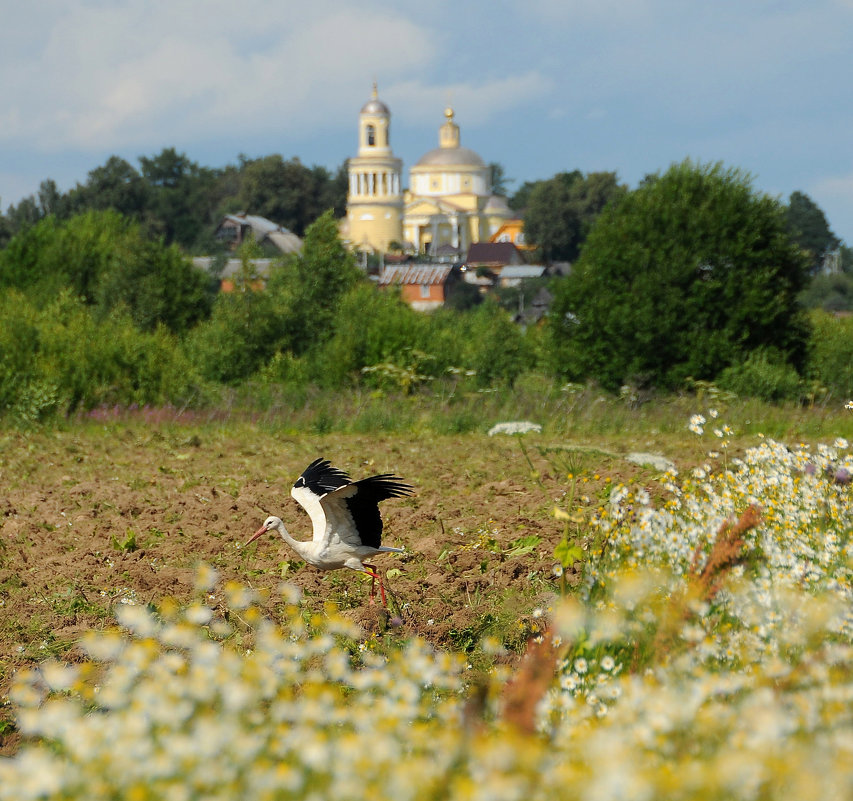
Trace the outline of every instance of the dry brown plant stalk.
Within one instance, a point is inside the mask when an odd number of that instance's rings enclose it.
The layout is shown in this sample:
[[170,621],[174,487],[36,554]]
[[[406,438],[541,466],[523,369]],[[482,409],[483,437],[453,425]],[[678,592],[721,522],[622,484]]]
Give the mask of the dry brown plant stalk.
[[505,685],[502,696],[502,718],[522,733],[533,734],[536,729],[536,715],[537,707],[555,678],[557,665],[566,647],[557,645],[547,628],[541,635],[528,641],[527,649],[516,673]]
[[761,522],[761,508],[754,504],[747,507],[739,518],[726,520],[719,528],[704,565],[700,567],[703,553],[703,542],[698,544],[686,577],[686,586],[683,591],[673,594],[661,617],[661,622],[654,640],[654,652],[661,655],[671,650],[680,633],[683,622],[690,616],[692,604],[696,602],[711,602],[723,586],[728,575],[735,566],[744,563],[748,557],[745,547],[746,543],[743,535]]
[[694,592],[705,601],[712,601],[722,587],[726,577],[733,567],[743,563],[746,559],[744,534],[759,524],[761,519],[761,509],[754,504],[747,507],[736,521],[726,520],[719,529],[713,545],[703,568],[698,569],[702,553],[701,543],[697,546],[688,575],[688,582],[693,585]]

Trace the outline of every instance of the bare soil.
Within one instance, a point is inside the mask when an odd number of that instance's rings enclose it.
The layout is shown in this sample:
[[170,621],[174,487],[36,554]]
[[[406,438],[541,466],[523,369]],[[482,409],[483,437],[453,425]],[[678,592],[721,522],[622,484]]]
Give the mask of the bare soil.
[[[248,425],[182,427],[135,420],[31,434],[0,433],[0,700],[5,696],[15,670],[50,657],[73,661],[80,657],[76,644],[83,631],[114,626],[113,609],[120,603],[157,603],[166,595],[183,602],[197,596],[193,581],[199,561],[215,566],[221,578],[207,600],[214,606],[223,604],[222,586],[232,580],[270,593],[269,612],[274,615],[277,589],[283,578],[301,587],[308,607],[320,613],[329,599],[371,635],[391,627],[404,636],[417,633],[439,647],[472,650],[481,637],[491,633],[519,652],[527,638],[531,610],[550,601],[556,591],[553,550],[566,531],[552,510],[566,505],[570,483],[563,453],[544,458],[535,445],[555,445],[536,437],[525,439],[534,470],[513,436],[297,436],[255,429]],[[320,455],[357,479],[379,472],[394,472],[416,486],[414,497],[384,502],[385,544],[405,547],[406,553],[377,559],[390,593],[391,613],[368,601],[369,579],[347,570],[325,573],[305,564],[279,538],[269,534],[248,548],[241,547],[268,514],[280,515],[296,538],[310,537],[309,517],[290,497],[290,487],[306,465]],[[636,482],[655,492],[657,471],[581,443],[569,462],[577,478],[575,507],[589,513],[603,501],[614,482]],[[0,754],[14,751],[18,741],[8,707],[0,708]],[[530,535],[540,538],[528,553],[513,553],[513,544]],[[638,450],[638,442],[616,445],[622,453]]]

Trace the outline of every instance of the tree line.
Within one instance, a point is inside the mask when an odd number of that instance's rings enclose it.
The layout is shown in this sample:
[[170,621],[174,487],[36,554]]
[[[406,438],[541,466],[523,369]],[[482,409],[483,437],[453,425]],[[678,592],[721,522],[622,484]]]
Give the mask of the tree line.
[[[51,178],[44,179],[36,195],[23,198],[0,215],[0,248],[22,230],[51,215],[61,221],[86,211],[111,209],[140,224],[147,235],[196,254],[217,252],[223,247],[212,236],[222,214],[243,211],[265,217],[303,237],[308,225],[330,208],[338,219],[346,215],[347,162],[342,163],[333,174],[323,166],[306,166],[296,157],[287,160],[277,154],[252,159],[241,154],[236,165],[214,168],[201,166],[173,148],[164,148],[158,155],[140,157],[138,169],[119,156],[111,156],[105,164],[90,171],[86,180],[63,194]],[[560,172],[547,179],[525,182],[511,194],[503,166],[495,161],[489,165],[493,192],[507,196],[510,207],[524,220],[527,241],[537,247],[536,260],[574,262],[593,225],[605,207],[629,192],[615,172]],[[810,255],[812,272],[818,276],[828,254],[838,251],[838,276],[818,280],[810,298],[811,303],[833,310],[853,308],[853,288],[847,281],[853,269],[853,254],[832,231],[823,211],[807,194],[795,190],[784,207],[789,236]]]
[[258,247],[251,241],[239,251],[243,266],[233,292],[221,293],[213,276],[194,267],[181,246],[164,235],[152,237],[149,222],[111,208],[68,215],[47,214],[11,237],[0,253],[0,414],[28,421],[108,403],[206,403],[223,387],[258,381],[292,387],[342,388],[361,385],[406,393],[452,383],[470,391],[510,387],[523,373],[539,373],[554,381],[593,382],[616,393],[622,389],[676,391],[708,381],[736,393],[774,399],[853,395],[853,323],[805,311],[801,297],[813,282],[814,256],[790,234],[790,207],[756,190],[749,176],[736,169],[685,161],[647,178],[633,191],[619,185],[614,175],[565,175],[531,188],[528,208],[535,208],[534,198],[554,190],[592,218],[575,226],[577,254],[569,275],[551,281],[553,304],[542,325],[522,329],[492,297],[465,313],[449,309],[427,315],[412,311],[394,292],[378,292],[340,240],[333,207],[305,227],[302,253],[278,259],[262,289],[253,270]]
[[214,240],[213,233],[223,214],[242,211],[266,217],[302,236],[309,225],[329,208],[339,217],[345,213],[347,186],[347,167],[345,162],[333,173],[322,166],[306,166],[296,157],[286,160],[277,154],[253,159],[240,155],[237,164],[218,168],[203,167],[172,148],[166,148],[160,153],[150,157],[140,156],[138,169],[119,156],[112,156],[102,165],[90,171],[86,180],[64,193],[60,192],[54,180],[49,178],[42,182],[36,195],[24,198],[0,216],[0,248],[14,236],[50,215],[61,221],[89,211],[112,210],[139,224],[145,235],[196,254],[217,252],[222,246]]

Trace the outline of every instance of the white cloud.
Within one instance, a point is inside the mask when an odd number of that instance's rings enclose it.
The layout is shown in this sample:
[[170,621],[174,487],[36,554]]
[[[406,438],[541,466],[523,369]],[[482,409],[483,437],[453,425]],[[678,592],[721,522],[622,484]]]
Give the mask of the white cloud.
[[383,94],[383,98],[389,105],[393,114],[398,114],[406,120],[407,124],[439,124],[441,111],[448,105],[456,110],[460,124],[477,125],[512,112],[517,106],[541,99],[550,89],[553,82],[536,71],[529,71],[519,75],[465,82],[461,81],[440,85],[430,84],[420,79],[395,82]]
[[0,141],[34,144],[45,150],[68,146],[92,149],[140,143],[155,135],[167,142],[176,135],[203,136],[218,127],[231,134],[242,130],[289,130],[298,126],[321,124],[368,92],[372,76],[426,67],[432,49],[428,34],[412,22],[385,10],[355,10],[346,2],[272,3],[253,0],[239,4],[182,0],[164,4],[135,1],[108,7],[96,2],[79,3],[64,14],[56,6],[49,18],[39,19],[44,31],[34,33],[36,14],[20,23],[26,28],[17,45],[9,33],[1,38],[0,73],[13,76],[0,118]]

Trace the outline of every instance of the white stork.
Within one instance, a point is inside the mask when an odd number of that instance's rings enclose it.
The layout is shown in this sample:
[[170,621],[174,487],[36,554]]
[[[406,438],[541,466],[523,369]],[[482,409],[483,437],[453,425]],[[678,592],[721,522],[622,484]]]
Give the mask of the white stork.
[[378,505],[383,500],[410,495],[414,489],[392,474],[375,475],[355,482],[344,472],[331,466],[328,460],[316,459],[305,469],[292,488],[291,495],[308,513],[313,523],[313,537],[311,541],[298,541],[290,535],[279,517],[270,516],[246,543],[245,547],[265,533],[274,529],[307,562],[322,570],[349,568],[371,575],[370,603],[374,602],[376,580],[378,580],[383,605],[387,605],[382,579],[375,566],[363,561],[382,552],[403,552],[404,549],[380,545],[383,525]]

